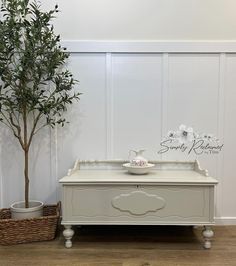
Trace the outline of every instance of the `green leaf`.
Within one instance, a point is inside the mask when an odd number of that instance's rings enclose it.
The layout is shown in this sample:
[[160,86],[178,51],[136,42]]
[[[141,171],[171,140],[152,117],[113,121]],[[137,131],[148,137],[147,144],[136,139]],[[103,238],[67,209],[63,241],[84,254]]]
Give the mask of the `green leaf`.
[[[74,93],[74,87],[78,84],[68,69],[64,69],[66,61],[69,56],[60,45],[60,35],[55,34],[52,22],[57,8],[47,11],[42,11],[39,3],[35,1],[23,0],[4,0],[1,10],[0,33],[1,38],[0,47],[0,114],[4,112],[4,116],[1,115],[1,122],[6,122],[4,117],[8,117],[14,113],[19,120],[19,124],[22,133],[24,128],[22,123],[24,111],[25,110],[27,114],[26,122],[29,130],[33,130],[32,124],[38,124],[46,121],[46,125],[53,127],[57,124],[63,126],[67,122],[63,116],[69,106],[77,99],[80,93]],[[40,119],[36,120],[37,114],[40,115]]]

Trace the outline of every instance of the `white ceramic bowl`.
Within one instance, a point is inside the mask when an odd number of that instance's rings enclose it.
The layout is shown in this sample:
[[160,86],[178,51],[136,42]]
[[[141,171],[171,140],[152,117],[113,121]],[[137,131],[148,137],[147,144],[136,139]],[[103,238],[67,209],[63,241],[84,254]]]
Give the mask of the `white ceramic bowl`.
[[125,163],[124,165],[123,163],[123,167],[128,170],[128,172],[133,174],[140,175],[147,174],[150,170],[150,169],[154,167],[156,165],[148,163],[148,165],[146,166],[133,166],[129,163]]

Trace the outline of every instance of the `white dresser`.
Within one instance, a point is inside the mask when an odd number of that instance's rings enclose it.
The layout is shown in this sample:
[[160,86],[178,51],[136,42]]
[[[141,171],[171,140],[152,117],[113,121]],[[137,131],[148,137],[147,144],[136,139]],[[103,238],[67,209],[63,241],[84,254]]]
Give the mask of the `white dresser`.
[[214,191],[217,180],[208,176],[207,170],[202,170],[197,161],[191,162],[179,162],[151,161],[156,165],[147,175],[133,175],[128,173],[121,165],[126,161],[115,160],[113,161],[77,161],[73,169],[69,170],[68,175],[59,180],[63,187],[62,214],[62,223],[65,228],[63,233],[66,240],[65,245],[68,249],[72,246],[72,238],[74,234],[72,227],[74,225],[104,225],[108,224],[117,225],[203,225],[204,248],[211,248],[210,238],[214,235],[210,226],[214,224]]

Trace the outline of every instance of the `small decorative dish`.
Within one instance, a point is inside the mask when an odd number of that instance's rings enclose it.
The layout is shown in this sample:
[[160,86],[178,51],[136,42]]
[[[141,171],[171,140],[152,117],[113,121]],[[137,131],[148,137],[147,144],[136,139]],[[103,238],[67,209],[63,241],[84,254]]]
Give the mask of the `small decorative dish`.
[[145,166],[136,166],[129,164],[131,163],[126,163],[122,165],[124,166],[123,167],[128,170],[128,172],[133,174],[140,175],[147,174],[150,170],[152,168],[156,165],[149,163]]

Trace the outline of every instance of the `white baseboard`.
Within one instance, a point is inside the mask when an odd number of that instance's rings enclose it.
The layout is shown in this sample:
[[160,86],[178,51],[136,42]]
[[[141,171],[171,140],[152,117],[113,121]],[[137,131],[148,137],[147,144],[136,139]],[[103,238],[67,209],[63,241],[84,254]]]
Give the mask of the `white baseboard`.
[[216,225],[236,225],[236,217],[215,217],[215,221]]

